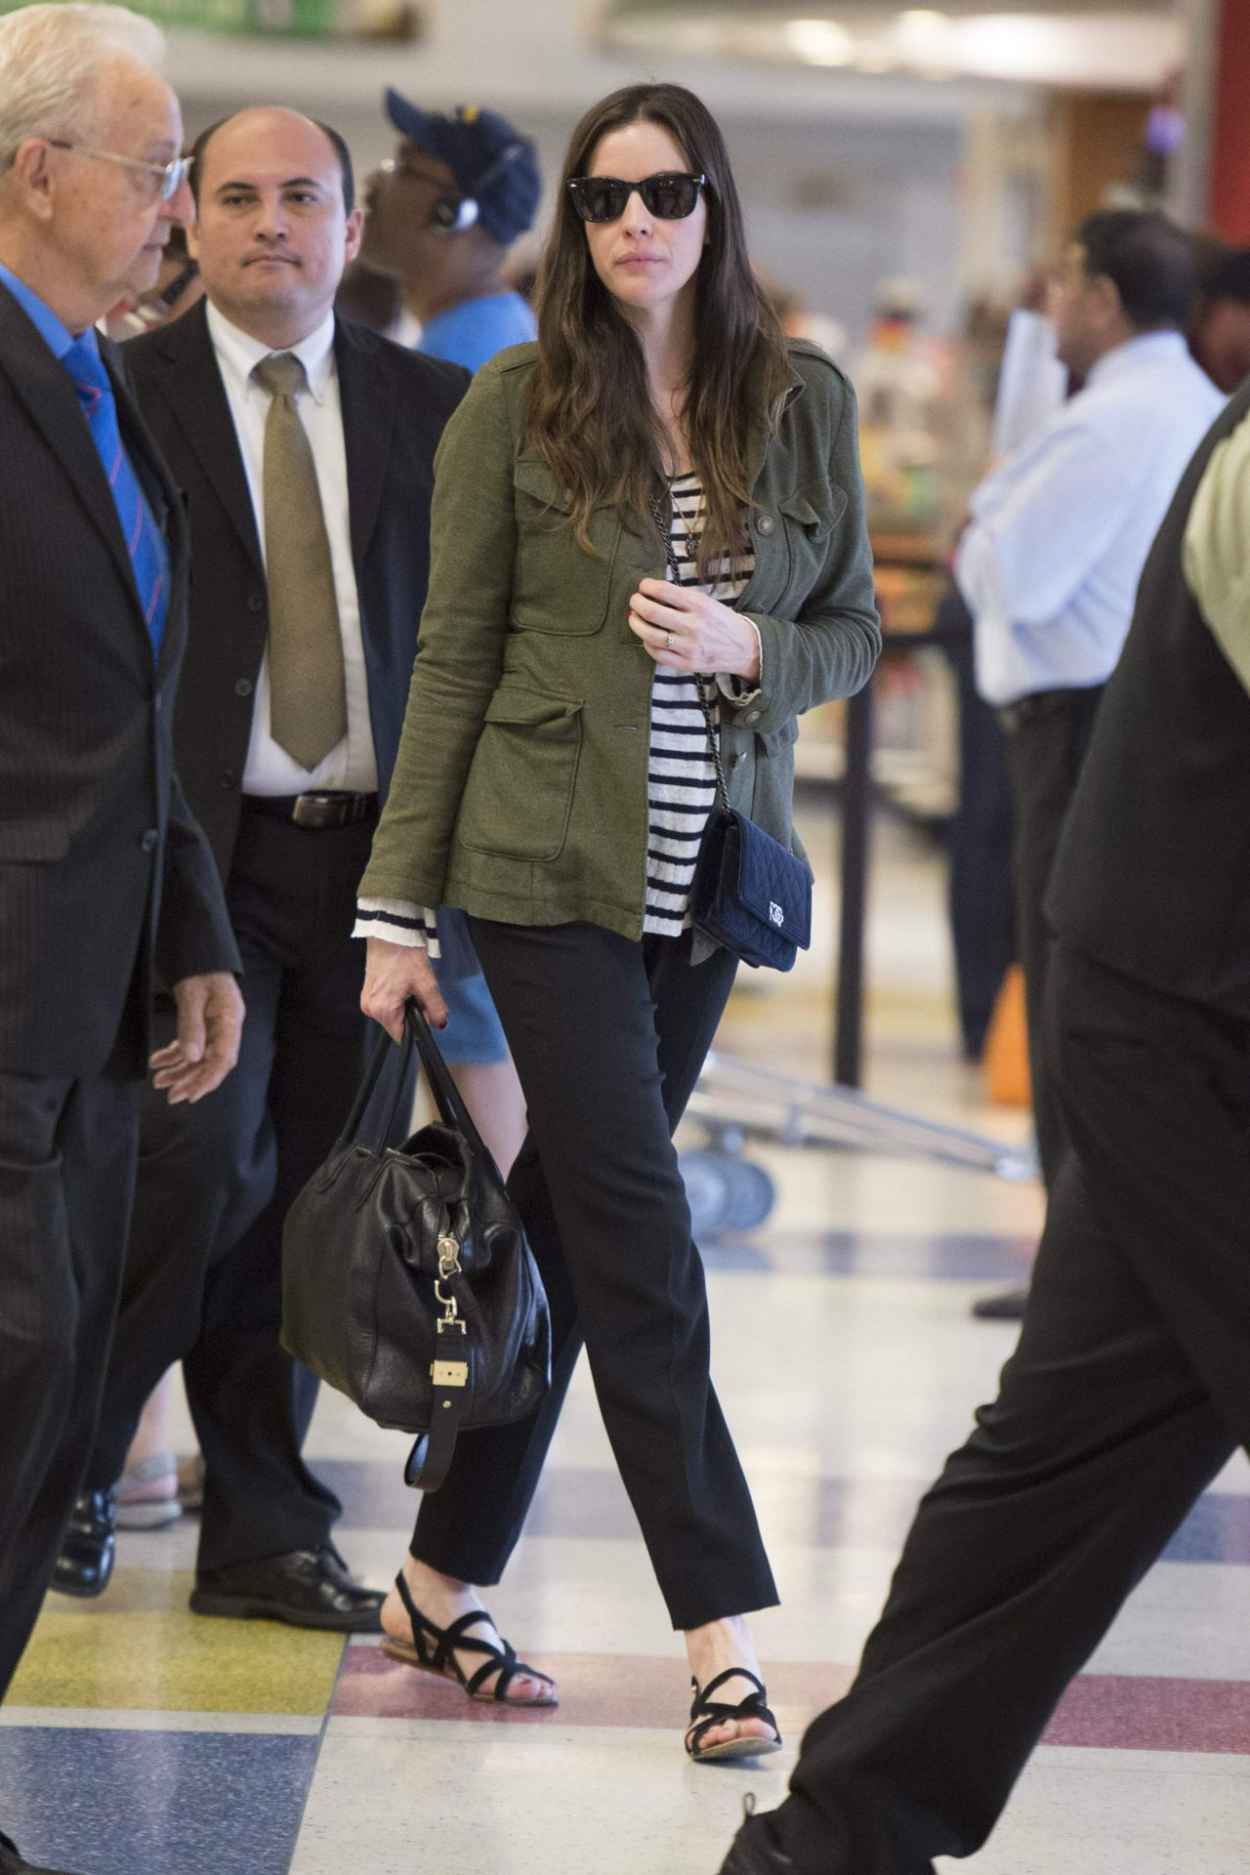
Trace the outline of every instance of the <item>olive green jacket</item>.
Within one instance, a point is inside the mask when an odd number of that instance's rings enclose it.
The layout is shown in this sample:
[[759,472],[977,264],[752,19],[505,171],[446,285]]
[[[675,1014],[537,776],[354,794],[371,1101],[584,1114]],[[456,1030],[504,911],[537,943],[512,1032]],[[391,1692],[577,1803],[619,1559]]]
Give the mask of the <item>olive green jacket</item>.
[[[642,578],[668,576],[659,530],[604,506],[591,518],[592,555],[576,544],[564,495],[526,440],[526,407],[536,347],[510,347],[482,369],[445,429],[436,460],[431,529],[431,577],[398,761],[361,890],[362,897],[458,907],[486,918],[525,925],[591,921],[635,940],[642,936],[647,868],[649,723],[653,662],[627,625],[630,598]],[[791,345],[794,376],[776,435],[759,419],[751,436],[753,577],[736,605],[761,632],[762,673],[758,690],[739,701],[722,697],[722,747],[732,804],[798,852],[791,825],[796,715],[828,699],[852,694],[868,680],[881,647],[858,461],[854,394],[846,379],[814,346]]]

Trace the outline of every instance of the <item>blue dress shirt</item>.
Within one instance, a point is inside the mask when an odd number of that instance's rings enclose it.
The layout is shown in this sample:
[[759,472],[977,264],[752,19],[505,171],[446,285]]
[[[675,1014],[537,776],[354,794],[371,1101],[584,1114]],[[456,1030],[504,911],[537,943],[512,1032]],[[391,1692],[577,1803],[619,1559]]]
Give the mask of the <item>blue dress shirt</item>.
[[[94,360],[101,387],[108,385],[93,326],[75,337],[41,297],[5,265],[0,262],[0,280],[32,322],[58,362],[66,362],[66,355],[76,346]],[[144,507],[143,549],[159,569],[160,600],[147,622],[154,653],[159,647],[168,600],[169,582],[168,555],[164,539],[149,511],[140,486],[127,457],[122,465],[123,473],[132,479],[133,490]],[[93,440],[100,446],[96,431],[92,429]],[[133,555],[135,548],[128,539],[127,545]],[[118,489],[113,488],[114,498],[118,500]]]

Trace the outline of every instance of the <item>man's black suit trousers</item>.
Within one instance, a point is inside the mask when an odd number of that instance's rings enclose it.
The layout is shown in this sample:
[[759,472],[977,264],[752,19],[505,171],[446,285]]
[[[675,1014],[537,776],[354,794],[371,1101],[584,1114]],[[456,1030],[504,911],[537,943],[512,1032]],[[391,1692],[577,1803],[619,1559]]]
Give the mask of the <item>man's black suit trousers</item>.
[[360,1007],[365,945],[351,938],[357,885],[366,865],[377,814],[347,827],[309,831],[246,802],[227,883],[227,901],[244,965],[245,1023],[239,1065],[221,1088],[194,1107],[167,1108],[150,1097],[144,1111],[138,1182],[123,1296],[89,1484],[101,1489],[116,1481],[147,1394],[172,1360],[182,1359],[189,1403],[207,1465],[198,1564],[203,1571],[326,1543],[339,1503],[306,1467],[300,1453],[316,1399],[317,1381],[280,1348],[282,1223],[294,1197],[328,1154],[347,1113],[361,1072],[366,1026]]

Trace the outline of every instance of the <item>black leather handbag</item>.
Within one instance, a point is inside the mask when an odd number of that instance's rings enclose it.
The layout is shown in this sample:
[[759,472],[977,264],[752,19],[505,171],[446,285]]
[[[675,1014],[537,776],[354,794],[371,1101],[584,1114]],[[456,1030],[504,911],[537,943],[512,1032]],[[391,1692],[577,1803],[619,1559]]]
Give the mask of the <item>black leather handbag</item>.
[[545,1292],[517,1212],[442,1059],[422,1013],[408,1002],[396,1097],[382,1139],[389,1139],[415,1047],[440,1116],[397,1149],[358,1138],[391,1048],[385,1032],[380,1033],[351,1113],[329,1158],[299,1194],[286,1218],[283,1242],[283,1346],[379,1424],[418,1434],[404,1473],[407,1482],[432,1492],[444,1481],[459,1430],[512,1422],[534,1411],[550,1384],[550,1322]]

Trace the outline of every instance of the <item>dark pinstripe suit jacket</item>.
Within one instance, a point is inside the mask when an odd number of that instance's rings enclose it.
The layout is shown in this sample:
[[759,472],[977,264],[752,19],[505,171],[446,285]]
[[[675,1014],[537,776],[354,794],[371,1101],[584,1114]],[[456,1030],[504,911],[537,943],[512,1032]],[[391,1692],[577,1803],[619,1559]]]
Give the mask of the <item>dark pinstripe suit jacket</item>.
[[[241,781],[252,727],[254,694],[268,633],[268,595],[252,504],[234,425],[202,303],[174,322],[125,345],[125,370],[159,449],[188,499],[194,559],[186,672],[179,698],[175,739],[179,772],[224,876],[228,874],[239,822]],[[444,424],[470,383],[464,369],[405,350],[358,325],[338,320],[335,341],[348,480],[350,533],[359,601],[372,733],[381,793],[387,792],[401,733],[428,577],[430,504],[434,455]]]
[[0,1072],[79,1076],[98,1072],[120,1036],[138,1073],[147,1047],[147,1011],[154,972],[171,981],[202,970],[238,968],[215,866],[177,785],[171,750],[173,699],[186,636],[187,536],[181,504],[106,346],[123,435],[171,553],[172,595],[163,643],[154,661],[113,500],[69,377],[10,294],[0,285]]

